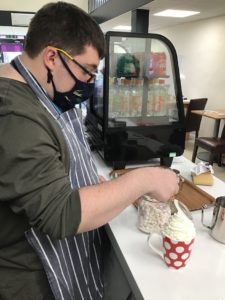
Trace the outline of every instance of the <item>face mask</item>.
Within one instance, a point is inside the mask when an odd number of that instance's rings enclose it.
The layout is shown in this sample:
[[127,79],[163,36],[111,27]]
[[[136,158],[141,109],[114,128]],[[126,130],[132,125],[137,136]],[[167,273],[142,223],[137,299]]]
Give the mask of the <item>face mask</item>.
[[54,92],[54,96],[53,101],[63,112],[73,108],[77,104],[79,104],[88,99],[93,95],[95,83],[87,83],[79,80],[71,71],[65,62],[59,54],[60,59],[72,78],[74,79],[75,83],[73,87],[70,91],[66,92],[61,92],[57,91],[57,90],[54,83],[52,74],[51,73],[49,69],[48,72],[48,79],[47,83],[52,82]]
[[86,100],[90,98],[94,91],[94,83],[85,83],[77,79],[76,78],[76,82],[74,86],[70,91],[66,92],[58,92],[56,88],[53,80],[52,78],[52,83],[54,92],[54,96],[53,101],[63,112],[73,108],[77,104],[79,104]]

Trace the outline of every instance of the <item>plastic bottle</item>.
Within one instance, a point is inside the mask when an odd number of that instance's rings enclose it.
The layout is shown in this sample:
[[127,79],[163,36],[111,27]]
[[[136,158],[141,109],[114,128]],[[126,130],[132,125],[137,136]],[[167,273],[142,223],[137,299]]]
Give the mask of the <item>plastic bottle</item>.
[[114,86],[114,91],[113,108],[113,113],[114,117],[119,117],[120,115],[120,104],[121,88],[121,78],[117,78],[116,80],[116,84]]
[[133,116],[141,116],[142,105],[143,91],[143,79],[133,79],[133,82],[131,92],[130,110],[130,115]]
[[132,82],[128,79],[124,79],[121,88],[121,96],[120,100],[121,108],[121,115],[126,117],[129,116],[130,105],[131,97],[130,82]]
[[154,80],[149,80],[148,85],[148,92],[147,109],[147,116],[153,116],[154,114]]
[[159,81],[159,111],[161,116],[164,116],[165,114],[165,106],[166,108],[165,98],[166,94],[165,96],[165,81],[161,79]]
[[113,118],[115,117],[114,112],[114,100],[116,92],[115,85],[114,86],[115,82],[115,77],[109,77],[109,89],[108,104],[108,108],[109,118]]
[[159,85],[159,81],[157,78],[154,82],[153,91],[153,114],[154,116],[158,116],[160,113],[160,103],[159,99],[160,95]]

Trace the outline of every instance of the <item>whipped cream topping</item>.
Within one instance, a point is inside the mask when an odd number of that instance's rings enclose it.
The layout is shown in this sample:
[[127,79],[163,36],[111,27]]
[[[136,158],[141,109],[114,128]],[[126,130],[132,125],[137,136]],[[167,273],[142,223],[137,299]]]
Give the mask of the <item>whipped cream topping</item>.
[[193,223],[182,210],[179,205],[179,201],[178,200],[174,200],[174,204],[176,208],[176,212],[170,216],[169,221],[164,224],[162,232],[163,235],[166,236],[175,241],[179,241],[190,242],[195,236],[195,228]]

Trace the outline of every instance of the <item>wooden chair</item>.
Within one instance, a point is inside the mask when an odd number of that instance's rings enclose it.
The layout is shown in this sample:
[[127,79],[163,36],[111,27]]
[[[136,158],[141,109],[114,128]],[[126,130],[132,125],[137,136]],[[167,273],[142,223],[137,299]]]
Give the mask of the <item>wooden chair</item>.
[[195,141],[193,153],[192,158],[192,162],[196,162],[195,161],[197,155],[198,147],[202,148],[210,152],[209,162],[212,166],[215,159],[215,156],[217,156],[217,160],[218,166],[221,166],[222,158],[222,154],[224,154],[225,152],[225,124],[224,126],[221,135],[221,137],[199,137],[195,139]]
[[193,132],[194,130],[195,134],[195,138],[198,137],[200,127],[202,116],[195,114],[191,113],[192,110],[204,110],[205,107],[208,99],[206,98],[200,98],[196,99],[191,99],[187,110],[185,124],[186,122],[186,133]]

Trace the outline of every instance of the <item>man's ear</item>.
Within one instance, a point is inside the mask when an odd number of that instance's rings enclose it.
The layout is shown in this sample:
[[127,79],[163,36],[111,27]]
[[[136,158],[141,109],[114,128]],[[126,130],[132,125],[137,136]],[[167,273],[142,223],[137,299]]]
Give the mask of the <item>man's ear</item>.
[[48,70],[51,72],[53,71],[56,65],[56,62],[57,50],[56,50],[53,48],[49,46],[47,47],[43,50],[43,61]]

